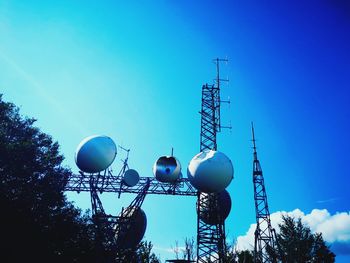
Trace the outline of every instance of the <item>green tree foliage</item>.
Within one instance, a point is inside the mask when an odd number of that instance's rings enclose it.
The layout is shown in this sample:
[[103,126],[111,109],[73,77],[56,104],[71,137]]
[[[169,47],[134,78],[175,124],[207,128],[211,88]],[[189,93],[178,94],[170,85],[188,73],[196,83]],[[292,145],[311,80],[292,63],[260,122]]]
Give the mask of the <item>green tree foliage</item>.
[[283,222],[279,225],[280,229],[280,233],[277,236],[277,241],[279,245],[279,249],[276,249],[275,252],[278,260],[288,263],[307,262],[328,263],[335,262],[335,254],[331,252],[329,248],[324,241],[321,233],[312,234],[310,228],[302,223],[300,218],[296,219],[292,217],[288,216],[283,216]]
[[93,237],[91,225],[87,216],[82,216],[81,211],[77,209],[70,203],[66,201],[63,191],[70,171],[62,166],[63,156],[59,154],[59,146],[57,142],[53,142],[52,138],[34,126],[35,120],[21,116],[17,107],[13,103],[4,102],[0,96],[0,206],[2,210],[0,219],[1,235],[1,262],[22,262],[23,258],[28,262],[91,262],[91,254],[93,250]]

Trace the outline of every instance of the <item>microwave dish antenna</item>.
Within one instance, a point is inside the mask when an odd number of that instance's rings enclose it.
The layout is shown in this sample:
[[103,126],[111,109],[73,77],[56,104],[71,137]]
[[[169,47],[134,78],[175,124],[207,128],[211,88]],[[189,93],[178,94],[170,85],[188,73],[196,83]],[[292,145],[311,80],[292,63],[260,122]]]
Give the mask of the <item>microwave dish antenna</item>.
[[115,143],[110,137],[102,135],[94,135],[88,137],[81,141],[77,148],[75,155],[75,160],[76,164],[81,171],[87,173],[98,173],[107,169],[113,162],[117,154],[117,148]]

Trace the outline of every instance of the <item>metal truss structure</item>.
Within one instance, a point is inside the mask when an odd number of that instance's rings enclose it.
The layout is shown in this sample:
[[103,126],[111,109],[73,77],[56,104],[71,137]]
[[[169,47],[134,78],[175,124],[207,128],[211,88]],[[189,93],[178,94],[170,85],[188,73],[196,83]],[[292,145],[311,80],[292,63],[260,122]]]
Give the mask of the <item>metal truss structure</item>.
[[220,123],[220,88],[213,85],[206,84],[202,86],[202,104],[200,113],[201,115],[201,121],[200,144],[200,151],[207,150],[217,150],[217,143],[216,139],[217,135],[221,128]]
[[[208,195],[208,198],[200,198],[200,193],[198,193],[197,202],[197,262],[200,263],[211,262],[220,263],[224,262],[226,241],[225,238],[225,224],[223,219],[217,224],[213,225],[205,223],[199,216],[201,210],[211,211],[215,211],[216,207],[210,208],[209,206],[218,202],[209,202],[209,198],[214,199],[218,198],[217,194],[212,194]],[[214,60],[217,68],[217,75],[215,84],[211,85],[206,84],[202,86],[202,101],[200,114],[201,114],[200,150],[200,151],[209,150],[217,150],[217,133],[220,132],[222,127],[220,121],[220,107],[221,103],[220,96],[220,81],[221,81],[219,73],[219,65],[221,61],[226,61],[228,60],[218,58]]]
[[[182,178],[178,180],[173,184],[169,183],[163,183],[158,181],[153,177],[140,177],[139,183],[133,187],[128,187],[123,184],[122,177],[114,176],[108,170],[105,174],[101,174],[96,176],[94,189],[100,193],[108,192],[119,193],[131,193],[138,194],[149,181],[150,185],[146,193],[147,194],[169,195],[192,196],[197,196],[197,190],[192,186],[187,178]],[[90,192],[91,187],[90,185],[91,175],[87,174],[72,174],[69,178],[64,191],[86,192]]]
[[[197,263],[211,262],[222,263],[225,255],[225,229],[224,220],[215,225],[211,225],[207,224],[200,219],[200,209],[206,208],[210,205],[218,203],[211,200],[217,197],[216,193],[208,195],[211,201],[207,198],[200,198],[200,193],[191,184],[187,178],[180,178],[174,183],[164,183],[160,182],[153,177],[140,177],[139,182],[135,186],[131,187],[126,186],[123,182],[123,175],[128,167],[128,158],[130,150],[119,147],[127,153],[127,158],[123,160],[123,165],[118,175],[113,175],[112,171],[108,170],[98,174],[85,174],[82,172],[69,176],[65,187],[65,191],[84,192],[90,192],[91,198],[92,216],[97,228],[97,241],[101,243],[101,249],[105,248],[106,243],[111,249],[111,256],[106,260],[99,259],[97,262],[112,262],[111,258],[125,261],[125,251],[119,250],[116,245],[114,237],[115,233],[123,229],[123,225],[131,223],[129,213],[133,209],[141,207],[146,194],[188,196],[197,196]],[[201,127],[200,138],[200,151],[207,150],[217,150],[217,134],[223,128],[220,123],[220,81],[228,81],[220,79],[219,72],[219,63],[228,60],[222,59],[215,59],[217,70],[217,77],[212,85],[205,84],[202,89]],[[133,193],[138,195],[133,202],[118,216],[106,215],[101,201],[98,195],[106,192],[117,193],[119,198],[122,193]],[[114,254],[112,250],[117,251]],[[216,211],[215,207],[212,211]]]
[[276,244],[275,234],[275,230],[272,228],[271,223],[267,197],[262,169],[258,158],[256,148],[256,144],[253,123],[252,126],[252,131],[254,156],[253,165],[253,173],[254,195],[256,215],[256,220],[257,226],[255,232],[254,255],[254,263],[264,263],[277,262],[272,253],[268,253],[267,250],[270,248],[274,249]]
[[92,212],[92,220],[95,227],[96,250],[95,257],[96,255],[95,262],[110,262],[115,256],[115,244],[114,233],[113,229],[116,223],[117,218],[116,216],[108,215],[106,214],[101,201],[98,194],[97,184],[98,178],[96,174],[92,174],[87,178],[89,187],[90,197]]
[[[119,240],[124,240],[129,233],[129,229],[133,226],[136,219],[133,215],[138,209],[140,209],[147,194],[147,192],[150,186],[150,181],[148,180],[144,186],[135,198],[131,203],[125,210],[123,207],[121,214],[117,218],[114,229],[114,233],[117,233]],[[128,249],[122,249],[119,245],[117,241],[116,248],[116,256],[115,258],[117,262],[132,262],[131,258],[135,255],[136,247]]]
[[[135,257],[135,252],[136,248],[126,249],[120,249],[116,243],[115,234],[118,233],[119,238],[123,239],[123,235],[128,234],[122,231],[128,229],[128,225],[132,225],[134,218],[130,217],[130,214],[141,206],[147,194],[167,195],[188,196],[197,196],[197,190],[190,184],[189,179],[181,178],[174,183],[162,183],[158,181],[153,177],[140,177],[139,183],[132,187],[128,187],[122,183],[122,171],[116,177],[108,170],[101,174],[73,174],[69,177],[64,191],[86,192],[90,192],[92,212],[92,219],[96,228],[97,255],[96,262],[132,262]],[[106,214],[99,196],[104,192],[117,193],[119,197],[121,193],[133,193],[138,195],[135,198],[127,208],[123,208],[119,216],[114,216]],[[121,170],[125,172],[126,161]]]

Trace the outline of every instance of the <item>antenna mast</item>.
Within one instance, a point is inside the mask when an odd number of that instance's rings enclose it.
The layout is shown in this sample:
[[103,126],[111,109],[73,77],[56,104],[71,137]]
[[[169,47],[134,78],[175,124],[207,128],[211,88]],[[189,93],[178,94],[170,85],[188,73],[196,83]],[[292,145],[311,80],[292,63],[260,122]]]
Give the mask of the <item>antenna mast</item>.
[[269,248],[275,249],[275,230],[272,228],[271,223],[266,191],[265,187],[263,174],[257,154],[255,136],[253,122],[252,125],[252,137],[254,154],[253,167],[253,173],[254,195],[256,215],[256,220],[257,226],[255,232],[254,255],[254,263],[264,263],[277,262],[275,258],[267,252],[268,247]]
[[[199,215],[201,210],[206,209],[215,202],[209,202],[209,199],[218,199],[218,194],[211,194],[206,198],[200,198],[201,194],[202,193],[198,192],[197,201],[197,263],[205,263],[209,261],[215,263],[224,263],[226,241],[225,240],[225,224],[223,219],[219,224],[211,225],[206,223],[201,220]],[[229,60],[216,58],[214,62],[216,65],[216,78],[213,85],[206,84],[202,86],[202,104],[200,113],[201,117],[200,147],[200,151],[209,150],[217,150],[217,133],[221,131],[222,126],[220,120],[220,106],[221,102],[220,97],[220,87],[221,81],[229,81],[227,80],[220,79],[220,74],[219,69],[220,62],[226,62]]]

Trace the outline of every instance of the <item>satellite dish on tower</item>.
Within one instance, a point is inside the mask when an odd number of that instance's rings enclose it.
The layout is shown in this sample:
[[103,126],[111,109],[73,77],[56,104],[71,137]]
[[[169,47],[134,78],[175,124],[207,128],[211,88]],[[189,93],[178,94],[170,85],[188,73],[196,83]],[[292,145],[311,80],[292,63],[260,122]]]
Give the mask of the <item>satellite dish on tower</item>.
[[207,224],[213,225],[218,224],[224,221],[228,216],[231,210],[232,202],[228,191],[225,190],[219,193],[210,194],[206,193],[200,193],[201,204],[203,204],[199,209],[199,218]]
[[157,180],[161,182],[169,183],[173,183],[180,178],[181,174],[181,165],[178,159],[172,156],[161,156],[155,163],[153,167],[153,173]]
[[216,193],[222,191],[229,185],[233,178],[233,168],[231,160],[223,153],[218,151],[210,150],[204,150],[192,158],[190,162],[187,170],[187,174],[191,184],[198,190],[201,192],[212,193]]
[[86,138],[78,145],[75,156],[75,160],[76,164],[80,170],[86,173],[97,173],[102,171],[108,168],[113,162],[116,156],[117,152],[117,148],[115,143],[110,137],[106,136],[99,135],[95,135]]
[[116,244],[119,249],[130,249],[134,248],[139,244],[143,237],[146,230],[147,224],[147,218],[145,212],[141,208],[133,207],[126,212],[125,217],[125,222],[129,223],[118,225],[116,231],[115,236],[116,240]]
[[128,169],[124,174],[123,179],[122,179],[124,184],[129,187],[132,187],[136,185],[139,181],[140,177],[137,171],[133,169]]

